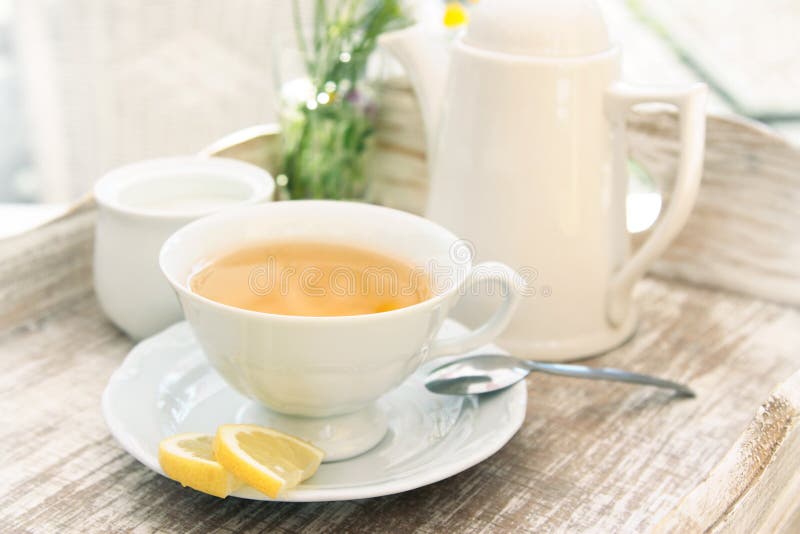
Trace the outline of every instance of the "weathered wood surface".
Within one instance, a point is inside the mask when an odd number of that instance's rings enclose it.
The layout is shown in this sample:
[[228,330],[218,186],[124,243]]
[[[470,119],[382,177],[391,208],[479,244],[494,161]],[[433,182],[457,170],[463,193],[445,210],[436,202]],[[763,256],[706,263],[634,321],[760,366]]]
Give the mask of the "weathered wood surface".
[[[640,284],[635,294],[643,319],[637,336],[623,347],[592,362],[656,374],[690,383],[700,395],[696,400],[673,400],[663,391],[613,384],[583,382],[538,375],[529,380],[529,406],[525,425],[506,447],[483,463],[451,479],[401,495],[352,502],[315,504],[279,504],[208,498],[150,472],[117,446],[100,417],[100,396],[106,381],[132,344],[102,317],[91,290],[91,248],[94,213],[90,202],[72,214],[27,235],[0,243],[0,356],[5,367],[0,382],[0,531],[60,532],[113,531],[387,531],[643,531],[660,524],[694,530],[778,526],[790,528],[800,512],[794,489],[798,485],[797,378],[790,380],[760,409],[773,387],[800,369],[800,312],[772,297],[772,272],[752,285],[750,293],[766,287],[760,299],[737,292],[741,287],[726,280],[700,279],[706,286],[727,287],[724,291],[667,277],[697,268],[699,257],[711,272],[729,262],[730,254],[707,252],[708,243],[748,246],[749,240],[728,241],[726,224],[691,223],[662,264],[678,266]],[[767,135],[755,156],[743,186],[771,185],[765,177],[775,173],[791,183],[799,167],[777,172],[775,167],[796,161],[797,153],[770,147],[776,141]],[[651,153],[670,159],[670,142],[660,140],[668,120],[635,130],[633,148],[644,159]],[[784,258],[789,267],[800,237],[788,237],[769,248],[759,239],[753,246],[768,258]],[[709,166],[742,152],[731,138],[727,156],[716,156],[712,138]],[[650,142],[666,148],[650,151],[640,148],[652,131]],[[758,258],[742,267],[742,274],[758,270]],[[772,220],[765,215],[752,221],[754,229]],[[735,209],[747,213],[748,194]],[[718,236],[696,236],[693,232],[717,232]],[[784,281],[787,294],[794,280]]]
[[678,507],[659,523],[656,530],[663,532],[711,531],[759,532],[797,532],[800,527],[800,511],[797,506],[800,489],[797,454],[800,449],[800,372],[796,372],[791,378],[777,388],[729,452],[702,483],[689,494]]
[[[77,214],[0,247],[0,283],[9,298],[17,287],[27,298],[8,301],[0,313],[0,353],[6,370],[0,377],[1,448],[0,531],[237,531],[244,530],[401,531],[561,530],[640,531],[656,523],[705,479],[737,439],[773,386],[800,367],[800,315],[795,308],[659,279],[647,279],[636,291],[643,314],[640,332],[632,342],[595,362],[649,372],[689,382],[700,394],[696,401],[675,401],[662,391],[620,385],[578,382],[539,375],[529,381],[530,398],[526,423],[509,445],[487,461],[451,479],[406,494],[363,501],[322,504],[270,504],[232,499],[221,501],[193,492],[150,472],[118,447],[103,423],[98,402],[105,382],[132,344],[103,318],[92,295],[89,262],[74,260],[86,251],[92,228],[90,211]],[[35,242],[38,253],[22,265],[13,261],[20,249],[32,254],[29,242]],[[69,280],[68,287],[41,283],[50,278]],[[48,302],[46,306],[29,306],[37,295]]]

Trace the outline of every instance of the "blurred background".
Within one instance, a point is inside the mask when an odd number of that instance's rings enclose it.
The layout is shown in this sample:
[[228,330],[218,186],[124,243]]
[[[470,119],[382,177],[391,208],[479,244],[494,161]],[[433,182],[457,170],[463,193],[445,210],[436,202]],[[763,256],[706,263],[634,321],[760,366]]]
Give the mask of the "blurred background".
[[[276,119],[271,45],[274,34],[291,30],[291,2],[284,0],[0,0],[0,236],[12,234],[60,211],[86,193],[103,172],[120,164],[149,157],[195,152],[230,131]],[[796,0],[670,0],[600,0],[614,40],[623,44],[625,77],[631,82],[672,83],[700,80],[710,83],[714,92],[709,108],[710,113],[743,115],[766,123],[791,143],[800,144],[800,3]],[[413,7],[420,17],[439,17],[442,0],[418,0]],[[306,11],[311,2],[300,2]]]

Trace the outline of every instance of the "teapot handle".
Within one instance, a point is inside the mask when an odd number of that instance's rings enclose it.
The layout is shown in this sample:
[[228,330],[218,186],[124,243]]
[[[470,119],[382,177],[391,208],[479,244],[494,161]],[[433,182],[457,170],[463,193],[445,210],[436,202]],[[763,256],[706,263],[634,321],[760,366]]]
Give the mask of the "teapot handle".
[[606,108],[614,129],[615,135],[620,141],[624,139],[626,114],[631,106],[642,103],[666,103],[675,105],[678,109],[680,124],[680,152],[677,176],[667,209],[661,216],[649,237],[633,255],[613,274],[609,287],[606,312],[609,322],[615,326],[621,324],[629,313],[631,291],[634,285],[645,273],[650,266],[665,250],[685,224],[694,205],[701,179],[705,139],[705,105],[707,86],[701,83],[679,88],[639,87],[618,81],[606,91]]

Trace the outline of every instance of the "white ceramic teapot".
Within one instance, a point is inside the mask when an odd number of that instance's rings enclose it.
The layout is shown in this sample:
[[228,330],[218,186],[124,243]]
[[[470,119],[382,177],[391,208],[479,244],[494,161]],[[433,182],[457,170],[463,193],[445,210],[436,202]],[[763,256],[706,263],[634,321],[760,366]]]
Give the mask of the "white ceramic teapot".
[[[610,44],[601,12],[592,0],[485,0],[473,8],[466,33],[449,45],[417,26],[384,35],[381,44],[403,64],[418,96],[427,133],[431,186],[426,215],[474,243],[478,257],[497,258],[537,279],[531,285],[549,290],[524,298],[517,315],[499,342],[519,356],[556,360],[586,356],[607,350],[625,341],[635,330],[637,316],[631,304],[632,287],[682,228],[692,208],[700,182],[705,132],[704,102],[707,91],[703,83],[682,87],[639,87],[620,82],[620,48]],[[677,107],[680,117],[681,152],[676,181],[668,206],[646,242],[631,255],[625,217],[627,174],[624,116],[632,105],[647,102],[669,103]]]

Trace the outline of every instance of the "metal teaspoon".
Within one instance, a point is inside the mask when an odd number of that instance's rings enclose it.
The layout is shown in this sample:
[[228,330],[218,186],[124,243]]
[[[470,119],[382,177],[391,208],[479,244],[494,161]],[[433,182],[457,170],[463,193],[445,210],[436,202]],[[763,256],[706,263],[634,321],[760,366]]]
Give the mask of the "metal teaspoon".
[[426,388],[435,393],[453,395],[483,394],[507,388],[525,378],[531,372],[542,372],[555,375],[596,380],[613,381],[652,386],[674,390],[681,397],[695,397],[695,393],[686,385],[654,377],[611,368],[595,368],[581,365],[550,363],[519,359],[512,356],[500,355],[478,355],[457,360],[431,371],[425,383]]

